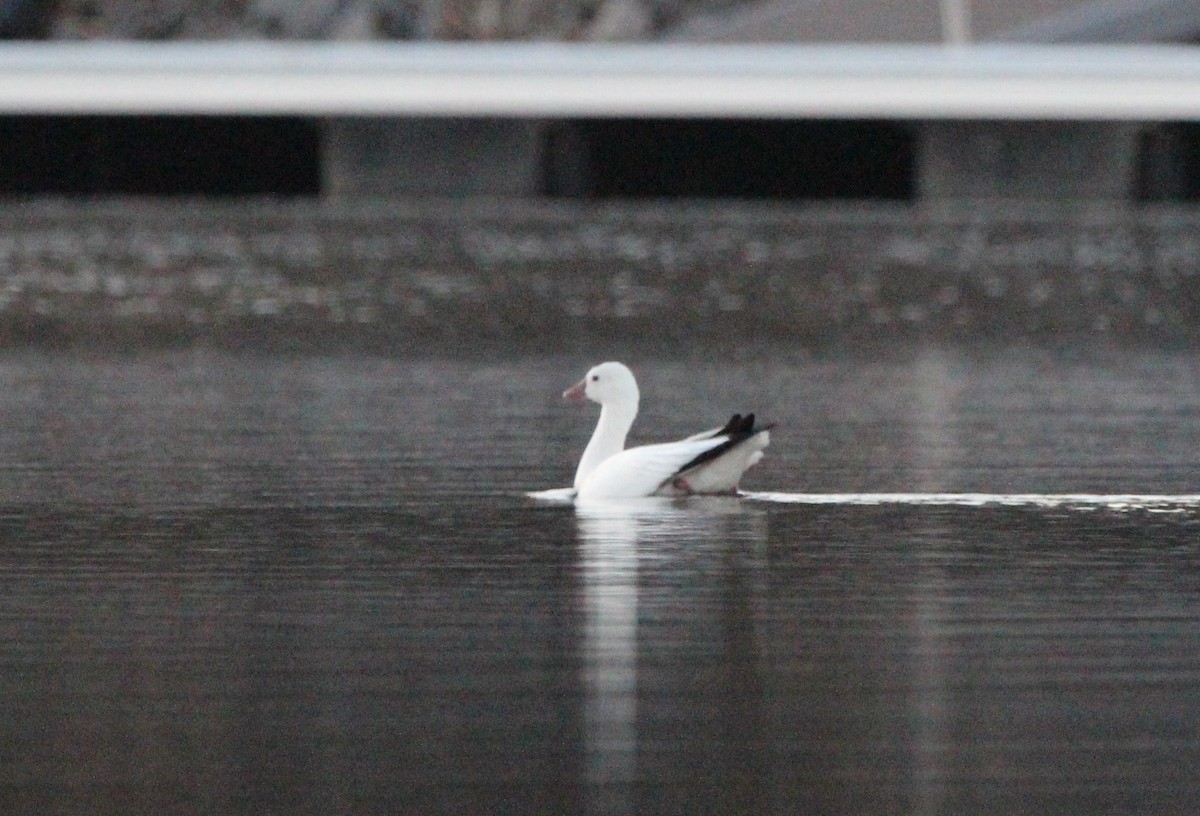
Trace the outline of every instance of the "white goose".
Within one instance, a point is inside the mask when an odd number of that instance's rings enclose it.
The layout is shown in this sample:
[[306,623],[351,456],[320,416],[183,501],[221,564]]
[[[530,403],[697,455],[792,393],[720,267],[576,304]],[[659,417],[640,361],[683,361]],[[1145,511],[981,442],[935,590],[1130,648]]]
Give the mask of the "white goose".
[[679,441],[624,449],[626,437],[637,415],[640,394],[633,373],[620,362],[607,362],[590,369],[584,379],[564,392],[563,398],[577,401],[589,399],[602,405],[599,421],[579,463],[574,482],[577,499],[614,499],[695,494],[736,493],[742,474],[761,459],[769,440],[768,426],[755,427],[753,414],[743,416],[735,414],[725,426],[700,433]]

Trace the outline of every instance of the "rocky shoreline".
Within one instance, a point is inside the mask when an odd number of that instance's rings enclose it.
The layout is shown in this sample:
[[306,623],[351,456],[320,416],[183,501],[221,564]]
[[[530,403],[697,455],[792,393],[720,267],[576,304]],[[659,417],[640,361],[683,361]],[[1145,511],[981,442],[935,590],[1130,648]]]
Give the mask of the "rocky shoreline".
[[984,341],[996,339],[1071,342],[1101,339],[1187,343],[1200,341],[1200,210],[1192,208],[1012,207],[921,208],[903,204],[613,203],[502,200],[345,202],[135,199],[7,202],[0,208],[0,338],[12,342],[152,344],[192,341],[373,344],[427,347],[432,343],[473,345],[607,335],[652,341],[767,338],[805,345],[923,340]]

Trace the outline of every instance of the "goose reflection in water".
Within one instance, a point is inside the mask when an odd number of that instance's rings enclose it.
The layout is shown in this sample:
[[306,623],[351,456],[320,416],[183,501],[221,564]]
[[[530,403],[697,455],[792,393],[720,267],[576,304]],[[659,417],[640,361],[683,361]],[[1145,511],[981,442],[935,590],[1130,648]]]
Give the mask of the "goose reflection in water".
[[[644,604],[655,609],[696,610],[692,596],[713,573],[711,560],[722,561],[724,549],[744,546],[747,520],[751,523],[751,538],[765,536],[762,513],[735,498],[706,497],[682,500],[655,498],[587,502],[575,505],[584,627],[582,642],[586,773],[588,813],[624,814],[638,812],[634,786],[648,774],[638,767],[638,699],[639,606]],[[703,627],[707,635],[713,622],[701,619],[672,622],[670,637],[679,637],[679,628]],[[665,572],[683,571],[694,574],[642,583],[653,588],[639,587],[639,574]],[[641,640],[653,640],[655,635],[643,632]],[[681,643],[704,642],[686,636]]]

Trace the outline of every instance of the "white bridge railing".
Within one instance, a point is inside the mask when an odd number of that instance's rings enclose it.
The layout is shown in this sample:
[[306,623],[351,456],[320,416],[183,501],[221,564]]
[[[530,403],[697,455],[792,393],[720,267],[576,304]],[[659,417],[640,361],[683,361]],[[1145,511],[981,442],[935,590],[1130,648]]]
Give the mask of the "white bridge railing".
[[85,114],[243,114],[558,117],[708,117],[970,119],[1200,120],[1200,48],[1183,46],[854,46],[492,44],[196,43],[11,43],[0,46],[0,113]]

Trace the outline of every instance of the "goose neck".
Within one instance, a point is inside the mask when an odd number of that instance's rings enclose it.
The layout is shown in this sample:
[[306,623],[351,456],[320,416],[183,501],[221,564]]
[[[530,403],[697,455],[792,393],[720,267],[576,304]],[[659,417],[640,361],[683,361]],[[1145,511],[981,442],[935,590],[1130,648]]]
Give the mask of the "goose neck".
[[625,441],[637,413],[637,403],[603,404],[597,425],[580,461],[576,474],[575,485],[577,489],[601,463],[610,457],[624,450]]
[[636,417],[637,411],[637,402],[630,404],[609,404],[603,405],[596,429],[596,435],[604,434],[606,438],[615,441],[619,449],[623,449],[626,437]]

